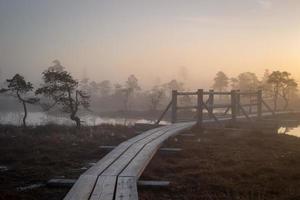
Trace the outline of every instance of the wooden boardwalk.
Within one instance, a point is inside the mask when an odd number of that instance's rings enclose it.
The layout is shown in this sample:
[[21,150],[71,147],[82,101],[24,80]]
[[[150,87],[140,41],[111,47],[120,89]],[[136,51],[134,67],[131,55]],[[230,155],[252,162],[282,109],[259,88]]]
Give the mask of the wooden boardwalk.
[[[245,119],[252,121],[253,118],[259,118],[266,116],[274,115],[275,113],[266,105],[269,112],[262,112],[262,104],[264,103],[261,99],[261,92],[256,93],[260,100],[257,104],[257,108],[258,114],[247,114],[240,104],[233,99],[236,99],[235,92],[230,92],[232,98],[231,109],[231,116],[218,119],[213,115],[213,112],[203,101],[203,92],[198,90],[197,94],[198,98],[197,113],[198,113],[197,121],[176,123],[161,127],[155,128],[140,134],[120,144],[92,167],[82,174],[74,185],[64,199],[67,200],[138,200],[137,182],[142,173],[152,158],[165,140],[197,124],[197,125],[221,123],[225,121],[233,121]],[[176,122],[177,96],[176,92],[172,101],[167,108],[172,107],[172,121]],[[212,119],[203,119],[202,114],[204,107],[212,114]],[[237,116],[236,114],[236,110],[243,110],[243,116]],[[289,113],[285,111],[275,114],[284,114]],[[196,93],[189,93],[186,95],[192,95]],[[220,93],[222,95],[228,93]],[[206,93],[209,95],[213,93]]]
[[157,128],[147,131],[120,144],[92,167],[82,174],[75,184],[64,199],[67,200],[138,200],[137,185],[137,181],[143,171],[163,142],[170,137],[192,127],[196,122],[187,122],[185,123],[178,123]]

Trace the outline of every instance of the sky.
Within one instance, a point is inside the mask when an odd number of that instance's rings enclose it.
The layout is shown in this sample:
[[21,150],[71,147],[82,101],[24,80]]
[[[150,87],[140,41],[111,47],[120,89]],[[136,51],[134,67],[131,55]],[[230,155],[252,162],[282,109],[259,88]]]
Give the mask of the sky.
[[135,74],[143,86],[148,87],[154,84],[165,82],[174,78],[186,81],[187,88],[206,88],[211,86],[213,78],[217,71],[222,70],[231,77],[245,71],[256,72],[260,78],[265,69],[274,70],[285,70],[291,72],[295,78],[300,80],[300,0],[96,0],[0,0],[0,79],[4,80],[12,76],[16,73],[20,73],[33,82],[38,82],[41,78],[41,73],[57,59],[78,79],[85,77],[98,81],[109,79],[115,82],[123,83],[130,74]]

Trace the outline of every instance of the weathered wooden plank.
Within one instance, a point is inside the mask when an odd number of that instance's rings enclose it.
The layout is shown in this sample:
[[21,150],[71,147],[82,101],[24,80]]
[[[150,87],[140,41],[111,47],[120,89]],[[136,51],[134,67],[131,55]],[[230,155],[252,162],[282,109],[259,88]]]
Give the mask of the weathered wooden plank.
[[97,176],[81,175],[77,182],[75,183],[71,189],[67,194],[64,199],[65,200],[87,200],[89,197],[92,191],[94,186],[97,179]]
[[183,150],[180,148],[174,148],[166,147],[164,148],[160,148],[159,151],[166,152],[178,152]]
[[182,125],[180,126],[175,127],[171,129],[167,132],[161,136],[152,141],[145,146],[142,151],[139,152],[135,157],[128,165],[119,176],[120,176],[129,177],[127,176],[139,177],[156,152],[162,143],[164,141],[170,137],[174,135],[175,135],[181,131],[191,127],[196,123],[182,123]]
[[147,187],[153,188],[157,188],[166,187],[170,185],[170,181],[159,181],[143,180],[139,180],[137,183],[138,187],[149,188]]
[[[183,150],[180,148],[174,148],[164,147],[166,148],[161,148],[158,150],[163,151],[172,151],[177,152]],[[116,146],[100,146],[101,149],[106,149],[110,150],[116,148]]]
[[101,176],[103,175],[99,176],[97,182],[91,195],[89,199],[92,200],[113,200],[114,198],[115,189],[117,181],[117,177],[115,176]]
[[116,191],[115,200],[138,200],[137,183],[137,181],[135,177],[118,177],[118,179]]
[[[146,137],[142,138],[134,143],[123,152],[120,156],[116,158],[111,158],[116,154],[114,154],[108,158],[109,161],[113,160],[106,168],[102,167],[105,166],[104,164],[100,165],[96,168],[96,174],[100,172],[101,170],[101,176],[99,177],[106,176],[112,176],[117,177],[117,176],[130,161],[137,153],[144,144],[146,142],[156,137],[171,127],[165,126],[167,127],[163,127],[156,129],[157,131],[152,134],[150,134]],[[90,196],[99,196],[99,191],[103,189],[101,179],[99,179],[94,189],[99,188],[99,189],[92,191],[92,195]],[[93,175],[95,172],[92,172]]]
[[52,187],[72,187],[75,183],[78,180],[74,179],[60,179],[54,178],[56,179],[51,179],[47,182],[47,186]]
[[198,93],[196,92],[177,92],[177,95],[195,95]]
[[103,173],[103,175],[118,175],[123,169],[132,159],[147,143],[163,134],[168,131],[168,130],[174,126],[176,127],[178,125],[174,125],[172,126],[166,126],[166,128],[162,128],[160,131],[156,132],[148,137],[145,138],[133,144],[125,153],[120,156],[120,158],[116,159],[114,163],[106,169]]
[[[52,187],[66,188],[70,188],[74,185],[77,180],[78,179],[60,179],[54,178],[56,179],[51,179],[47,182],[47,186]],[[138,180],[137,182],[137,186],[140,187],[164,187],[169,186],[170,182],[169,181],[165,181],[149,180]]]
[[168,127],[160,127],[152,130],[147,131],[144,133],[126,141],[122,143],[115,148],[110,152],[103,158],[99,161],[92,167],[85,172],[85,174],[90,175],[98,175],[101,173],[123,154],[129,147],[137,142],[146,138],[157,132],[158,132],[167,128]]
[[75,199],[80,200],[86,200],[93,190],[94,185],[96,184],[97,178],[103,171],[107,168],[118,158],[133,144],[138,141],[147,137],[162,129],[165,129],[165,127],[160,127],[147,131],[144,133],[126,141],[122,143],[116,148],[110,152],[93,166],[80,176],[78,180],[71,189],[68,193],[64,199],[67,200]]

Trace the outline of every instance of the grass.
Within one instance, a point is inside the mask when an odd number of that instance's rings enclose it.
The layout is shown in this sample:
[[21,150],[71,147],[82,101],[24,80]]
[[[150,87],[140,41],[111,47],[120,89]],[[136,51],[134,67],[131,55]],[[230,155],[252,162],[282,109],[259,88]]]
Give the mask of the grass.
[[89,163],[98,161],[108,152],[98,147],[101,145],[116,145],[136,134],[132,128],[123,126],[103,125],[92,127],[82,127],[79,131],[73,127],[54,125],[48,125],[46,126],[30,127],[26,129],[20,127],[10,126],[0,126],[0,166],[7,166],[9,170],[0,172],[0,200],[15,199],[29,200],[42,199],[52,200],[62,199],[70,189],[66,188],[49,188],[43,187],[31,190],[23,191],[18,191],[17,187],[23,187],[38,183],[44,183],[50,179],[55,177],[78,178],[80,174],[84,172],[85,167],[90,167]]
[[265,135],[253,132],[249,133],[220,131],[203,131],[195,130],[188,132],[198,135],[193,139],[189,139],[178,136],[178,140],[171,139],[166,146],[179,147],[185,150],[175,155],[157,154],[148,167],[143,175],[142,179],[167,180],[172,182],[171,187],[164,191],[160,192],[149,190],[140,191],[140,199],[203,199],[207,200],[214,199],[258,200],[267,199],[277,200],[288,199],[300,199],[300,139],[296,137],[285,135]]

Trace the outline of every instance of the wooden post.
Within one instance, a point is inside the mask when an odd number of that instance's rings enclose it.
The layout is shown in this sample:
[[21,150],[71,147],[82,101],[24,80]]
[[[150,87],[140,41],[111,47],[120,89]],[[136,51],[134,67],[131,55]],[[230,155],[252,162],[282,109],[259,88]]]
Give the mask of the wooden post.
[[260,119],[261,119],[262,115],[262,90],[258,90],[257,97],[257,118]]
[[198,89],[197,92],[197,124],[200,128],[202,126],[203,118],[203,89]]
[[209,110],[209,111],[210,117],[213,112],[214,98],[214,90],[209,90],[209,102],[208,100],[209,104],[208,102]]
[[237,104],[236,109],[236,114],[239,115],[240,115],[240,106],[239,108],[240,102],[240,90],[236,90],[236,106]]
[[236,111],[237,105],[236,96],[236,92],[235,90],[231,90],[231,111],[232,121],[235,122],[236,120]]
[[172,90],[172,110],[171,114],[172,112],[171,121],[172,123],[176,123],[177,119],[177,90]]

